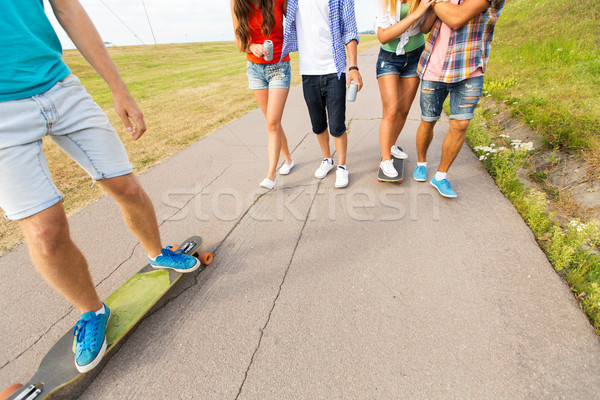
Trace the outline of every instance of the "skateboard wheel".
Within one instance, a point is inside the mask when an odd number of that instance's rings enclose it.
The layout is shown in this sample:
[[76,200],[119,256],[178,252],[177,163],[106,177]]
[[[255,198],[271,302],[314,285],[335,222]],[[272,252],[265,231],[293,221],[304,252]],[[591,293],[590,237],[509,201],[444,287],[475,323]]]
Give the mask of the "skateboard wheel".
[[172,247],[171,250],[171,251],[175,251],[178,250],[179,246],[180,245],[175,244],[170,246]]
[[12,395],[18,391],[23,385],[19,383],[16,383],[11,385],[5,389],[1,392],[0,393],[0,400],[3,400],[7,399]]
[[200,252],[197,254],[197,258],[201,261],[202,264],[207,266],[211,264],[213,259],[213,254],[209,252]]

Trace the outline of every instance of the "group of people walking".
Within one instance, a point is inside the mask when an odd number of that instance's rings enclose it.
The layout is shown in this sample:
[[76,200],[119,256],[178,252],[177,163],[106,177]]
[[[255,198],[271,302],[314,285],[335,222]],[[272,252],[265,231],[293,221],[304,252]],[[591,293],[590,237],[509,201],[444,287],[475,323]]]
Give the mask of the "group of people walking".
[[[42,149],[42,139],[48,136],[84,169],[117,201],[127,226],[140,242],[153,266],[191,273],[199,267],[198,260],[162,245],[153,203],[135,177],[122,143],[107,118],[63,61],[60,42],[45,13],[42,0],[0,0],[0,48],[4,57],[0,67],[0,205],[8,219],[18,221],[25,237],[33,264],[46,281],[80,311],[81,317],[74,329],[76,345],[75,364],[79,371],[86,372],[98,365],[107,347],[105,332],[111,317],[111,310],[100,301],[85,258],[72,240],[60,193],[52,181]],[[465,133],[480,96],[495,25],[505,0],[375,0],[377,7],[376,30],[382,44],[377,63],[377,75],[383,106],[383,118],[380,126],[381,168],[390,178],[396,173],[391,157],[406,158],[407,154],[395,145],[421,80],[421,119],[416,142],[418,164],[412,176],[418,181],[427,181],[427,151],[445,99],[450,93],[450,128],[443,143],[441,163],[430,182],[446,197],[456,197],[445,175],[465,140]],[[329,135],[333,136],[337,159],[335,187],[348,186],[349,176],[346,161],[348,138],[345,121],[345,88],[353,82],[361,89],[362,79],[357,62],[358,35],[353,0],[231,0],[236,41],[240,50],[248,54],[247,74],[250,86],[267,121],[269,168],[261,187],[274,188],[280,152],[286,159],[278,173],[289,174],[294,164],[281,122],[291,80],[289,53],[298,50],[304,97],[323,158],[314,175],[321,180],[334,168]],[[55,15],[73,42],[111,89],[116,112],[134,139],[139,139],[146,130],[143,114],[126,87],[93,24],[77,0],[49,0]],[[432,31],[427,41],[422,33]]]
[[[447,178],[447,172],[464,142],[468,126],[483,90],[483,75],[487,63],[495,25],[504,5],[504,0],[374,0],[376,11],[375,28],[381,47],[376,66],[376,72],[382,103],[382,118],[379,131],[381,158],[379,167],[388,178],[398,177],[392,158],[407,159],[409,154],[396,145],[421,82],[421,123],[417,132],[416,146],[418,161],[412,177],[419,182],[428,181],[427,152],[433,136],[433,128],[440,117],[445,99],[450,95],[450,128],[442,145],[442,159],[430,182],[442,196],[451,198],[458,196]],[[278,173],[288,175],[294,166],[281,122],[291,79],[289,52],[298,51],[303,91],[313,131],[316,135],[323,158],[314,174],[315,178],[322,179],[334,168],[329,136],[333,136],[338,159],[335,187],[342,188],[348,186],[349,174],[346,163],[348,138],[345,121],[346,89],[353,82],[361,89],[363,84],[357,63],[358,34],[353,0],[230,0],[236,40],[239,50],[247,53],[247,72],[249,84],[267,120],[269,164],[268,176],[259,184],[262,188],[273,189],[280,151],[286,159]],[[265,41],[273,44],[273,58],[264,46]]]

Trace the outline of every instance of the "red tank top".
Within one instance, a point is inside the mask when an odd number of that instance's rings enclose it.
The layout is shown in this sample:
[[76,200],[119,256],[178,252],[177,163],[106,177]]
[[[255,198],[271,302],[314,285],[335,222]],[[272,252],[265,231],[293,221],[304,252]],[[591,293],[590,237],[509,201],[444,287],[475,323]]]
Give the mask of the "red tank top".
[[[278,63],[281,56],[284,32],[283,28],[284,4],[284,0],[275,0],[274,9],[275,24],[269,37],[264,37],[261,30],[261,26],[263,21],[261,12],[251,1],[247,0],[252,7],[253,13],[250,17],[249,24],[251,35],[250,43],[262,44],[267,40],[271,40],[273,43],[273,59],[270,61],[265,61],[261,56],[260,58],[251,53],[247,53],[247,60],[257,64]],[[290,61],[289,55],[288,55],[281,61]]]

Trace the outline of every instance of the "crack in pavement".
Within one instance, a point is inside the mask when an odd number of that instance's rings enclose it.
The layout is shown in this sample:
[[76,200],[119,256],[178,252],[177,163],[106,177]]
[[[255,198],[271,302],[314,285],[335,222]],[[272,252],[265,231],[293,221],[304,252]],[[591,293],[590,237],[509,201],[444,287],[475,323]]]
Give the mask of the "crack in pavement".
[[249,363],[246,369],[242,383],[241,383],[237,394],[235,398],[237,400],[240,396],[248,376],[250,370],[255,360],[260,349],[266,328],[269,324],[278,299],[279,299],[284,284],[292,264],[298,247],[301,240],[308,221],[321,184],[324,181],[320,180],[317,186],[317,190],[316,190],[306,214],[304,222],[297,239],[288,264],[283,276],[276,295],[274,299],[266,321],[260,332],[260,336],[256,347],[252,355]]

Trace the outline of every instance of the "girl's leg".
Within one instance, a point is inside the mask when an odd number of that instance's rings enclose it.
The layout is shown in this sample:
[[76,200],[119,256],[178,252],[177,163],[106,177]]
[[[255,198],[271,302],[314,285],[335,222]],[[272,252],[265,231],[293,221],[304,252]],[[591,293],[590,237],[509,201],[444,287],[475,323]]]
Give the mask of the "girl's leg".
[[413,78],[400,78],[398,87],[399,91],[398,112],[396,122],[394,141],[391,145],[395,144],[405,124],[411,107],[419,87],[420,80],[417,76]]
[[382,119],[379,131],[379,137],[382,160],[386,161],[391,159],[391,147],[397,138],[396,127],[397,126],[396,119],[398,114],[400,93],[399,90],[400,79],[399,75],[384,75],[377,78],[378,82],[382,104]]
[[285,150],[282,145],[285,136],[281,124],[282,115],[289,89],[261,89],[259,90],[254,90],[255,97],[267,121],[268,141],[269,168],[267,178],[273,182],[275,180],[276,170],[280,151],[284,151],[284,157],[287,153],[286,161],[292,161],[287,148],[287,140],[285,140]]

